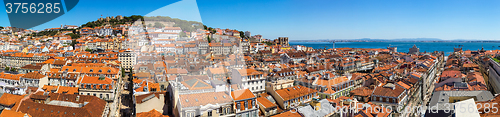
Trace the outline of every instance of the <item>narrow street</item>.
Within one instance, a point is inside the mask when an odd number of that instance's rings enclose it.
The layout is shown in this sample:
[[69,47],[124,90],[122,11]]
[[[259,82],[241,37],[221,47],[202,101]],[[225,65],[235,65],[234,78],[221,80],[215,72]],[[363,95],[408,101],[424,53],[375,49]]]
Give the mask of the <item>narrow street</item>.
[[[107,105],[111,108],[110,109],[109,117],[120,117],[120,113],[121,103],[122,105],[121,101],[121,97],[122,99],[121,95],[124,88],[123,87],[124,81],[124,77],[122,77],[117,81],[119,82],[115,85],[117,85],[115,89],[115,92],[114,101],[111,103]],[[126,77],[128,77],[127,75]]]
[[[133,108],[133,99],[131,90],[133,89],[130,85],[132,85],[133,84],[129,78],[128,74],[127,76],[124,77],[122,85],[123,84],[124,84],[121,88],[125,90],[121,90],[120,94],[119,92],[119,97],[121,98],[120,102],[121,104],[119,105],[120,111],[120,116],[124,116],[126,117],[133,116],[134,111],[136,111]],[[128,87],[127,88],[127,89],[124,88]],[[126,84],[127,84],[129,85],[125,85]]]

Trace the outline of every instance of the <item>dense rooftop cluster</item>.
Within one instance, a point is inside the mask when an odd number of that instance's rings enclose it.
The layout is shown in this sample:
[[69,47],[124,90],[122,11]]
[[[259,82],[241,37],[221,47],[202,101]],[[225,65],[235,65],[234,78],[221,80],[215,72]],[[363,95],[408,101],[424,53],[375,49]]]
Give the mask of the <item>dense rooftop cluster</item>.
[[[438,104],[459,102],[474,97],[478,103],[490,103],[496,99],[489,91],[488,82],[483,76],[482,66],[489,65],[488,58],[495,58],[498,52],[486,51],[459,51],[446,58],[442,52],[420,52],[416,46],[410,49],[410,53],[397,52],[396,47],[380,48],[346,48],[316,49],[299,45],[289,45],[287,36],[274,39],[266,39],[259,35],[251,35],[249,31],[242,31],[207,27],[186,31],[172,23],[149,21],[144,21],[113,25],[107,24],[85,27],[66,25],[59,28],[50,28],[45,31],[56,31],[55,35],[47,35],[43,36],[31,35],[35,31],[27,30],[14,32],[4,31],[0,45],[0,65],[4,70],[0,74],[0,106],[3,111],[0,116],[114,116],[168,116],[183,117],[206,116],[235,116],[239,117],[274,116],[302,116],[306,117],[325,116],[382,116],[409,116],[415,113],[401,111],[413,106]],[[344,106],[355,109],[346,113],[333,109]],[[394,109],[390,111],[376,112],[369,110],[376,107],[380,110]]]

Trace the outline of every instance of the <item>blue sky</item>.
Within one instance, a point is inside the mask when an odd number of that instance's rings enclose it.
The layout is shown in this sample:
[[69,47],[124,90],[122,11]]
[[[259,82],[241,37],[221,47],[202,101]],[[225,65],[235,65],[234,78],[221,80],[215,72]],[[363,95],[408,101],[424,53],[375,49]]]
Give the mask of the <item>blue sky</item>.
[[[499,40],[500,36],[500,1],[490,0],[402,0],[330,0],[326,1],[314,0],[258,0],[254,1],[244,0],[186,0],[171,4],[173,1],[161,1],[142,0],[138,1],[128,0],[115,1],[81,0],[77,6],[66,14],[52,21],[34,28],[35,29],[42,29],[50,27],[56,27],[62,24],[80,25],[89,21],[95,20],[101,16],[132,15],[164,15],[190,20],[201,21],[208,26],[215,27],[236,29],[246,31],[251,31],[252,35],[259,34],[271,39],[281,36],[286,36],[293,40],[314,39],[348,39],[371,38],[387,39],[408,38],[470,39],[478,39]],[[9,25],[7,15],[4,11],[0,16],[0,25],[4,26]],[[0,10],[6,10],[2,6]]]

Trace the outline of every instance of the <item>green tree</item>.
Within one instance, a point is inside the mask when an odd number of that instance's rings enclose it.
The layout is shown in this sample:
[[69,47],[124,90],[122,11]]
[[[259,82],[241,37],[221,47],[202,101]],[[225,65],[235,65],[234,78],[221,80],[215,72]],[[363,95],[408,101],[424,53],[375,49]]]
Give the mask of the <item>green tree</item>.
[[161,23],[157,22],[155,22],[154,25],[154,27],[159,28],[165,27],[166,26]]
[[85,51],[90,52],[92,52],[92,50],[88,48],[86,48]]
[[214,34],[217,32],[216,30],[212,28],[211,33]]
[[122,66],[121,71],[122,77],[125,77],[125,70]]
[[270,46],[274,44],[270,42],[264,42],[264,41],[261,43],[268,44],[266,45]]
[[18,70],[15,68],[11,68],[10,71],[12,72],[16,72]]
[[179,34],[180,37],[187,37],[187,34],[185,32],[181,31]]
[[11,68],[7,67],[6,66],[5,71],[9,71],[10,69]]
[[74,48],[75,48],[76,43],[77,45],[76,39],[73,39],[70,45]]
[[80,38],[80,35],[72,33],[67,33],[69,34],[65,34],[71,36],[72,39],[76,39]]
[[212,40],[211,39],[208,35],[207,38],[208,43],[211,43]]
[[207,26],[205,25],[203,25],[205,31],[206,29],[207,31]]
[[239,31],[240,36],[241,38],[245,38],[244,32],[243,31]]

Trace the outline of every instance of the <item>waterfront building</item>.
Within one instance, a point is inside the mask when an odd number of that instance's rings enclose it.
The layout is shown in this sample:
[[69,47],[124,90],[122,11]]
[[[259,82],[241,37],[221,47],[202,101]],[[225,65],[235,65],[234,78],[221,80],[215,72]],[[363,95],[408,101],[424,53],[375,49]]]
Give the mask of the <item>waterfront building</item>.
[[419,53],[419,47],[418,49],[416,45],[412,45],[414,46],[411,48],[410,48],[408,53],[412,54],[416,54]]

